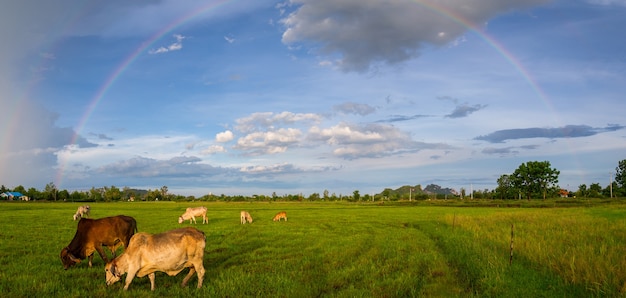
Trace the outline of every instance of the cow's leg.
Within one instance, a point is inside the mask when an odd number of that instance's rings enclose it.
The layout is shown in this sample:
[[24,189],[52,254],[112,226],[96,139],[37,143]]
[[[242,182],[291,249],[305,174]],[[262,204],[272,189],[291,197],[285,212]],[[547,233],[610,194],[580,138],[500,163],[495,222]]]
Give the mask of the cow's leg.
[[[108,264],[108,258],[105,252],[102,247],[102,244],[98,245],[96,245],[96,249],[100,256],[102,258],[106,265],[107,262]],[[90,263],[91,265],[91,261],[90,259]],[[93,254],[92,255],[93,257]]]
[[188,273],[183,280],[181,286],[184,287],[186,286],[189,280],[193,275],[196,271],[194,268],[195,267],[190,267],[190,269]]
[[124,290],[128,290],[129,287],[131,283],[135,276],[136,272],[136,270],[132,270],[127,273],[124,289]]
[[194,266],[197,272],[198,282],[198,286],[196,287],[201,288],[201,286],[202,286],[205,273],[205,269],[203,265],[203,261],[201,260],[196,264]]
[[93,252],[92,254],[88,256],[88,264],[91,269],[92,266],[92,261],[94,254],[93,256]]
[[155,274],[154,272],[148,275],[151,285],[151,291],[154,291],[155,289]]
[[192,220],[195,225],[197,223],[196,220],[195,216],[192,216],[190,221],[190,225]]

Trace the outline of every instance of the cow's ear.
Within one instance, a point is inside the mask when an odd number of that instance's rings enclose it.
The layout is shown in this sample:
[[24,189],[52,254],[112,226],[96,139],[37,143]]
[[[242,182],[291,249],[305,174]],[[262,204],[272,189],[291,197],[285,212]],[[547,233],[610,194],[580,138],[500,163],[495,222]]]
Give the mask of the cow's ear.
[[69,259],[76,263],[80,263],[81,261],[80,259],[75,257],[72,253],[68,253],[68,257],[71,258]]

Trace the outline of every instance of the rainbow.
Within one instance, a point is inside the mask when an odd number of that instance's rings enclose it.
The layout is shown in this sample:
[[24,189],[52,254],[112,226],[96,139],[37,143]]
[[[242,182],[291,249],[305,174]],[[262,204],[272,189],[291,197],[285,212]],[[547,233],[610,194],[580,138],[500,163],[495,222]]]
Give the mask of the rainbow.
[[[127,68],[149,47],[164,36],[180,26],[211,10],[215,9],[233,0],[216,0],[186,14],[168,24],[145,41],[120,63],[108,77],[97,91],[89,103],[84,114],[80,119],[76,127],[75,132],[70,144],[75,144],[79,136],[87,121],[107,92]],[[516,69],[533,90],[544,103],[548,109],[552,111],[554,115],[558,115],[549,101],[545,93],[528,71],[518,59],[500,43],[475,24],[457,13],[452,9],[429,0],[411,0],[415,3],[429,10],[462,26],[475,33]],[[55,184],[60,187],[65,167],[65,161],[60,161]]]
[[451,20],[475,33],[491,47],[496,50],[499,54],[521,74],[524,79],[538,96],[550,110],[555,111],[547,96],[539,85],[529,72],[517,58],[500,43],[471,21],[468,20],[451,9],[449,8],[429,0],[412,0],[416,3],[446,18]]
[[[167,34],[179,27],[210,11],[218,8],[233,0],[216,0],[204,5],[181,16],[165,26],[150,37],[145,41],[128,56],[122,60],[122,61],[107,78],[97,91],[89,103],[83,115],[75,128],[75,132],[71,140],[70,145],[76,144],[79,136],[87,121],[107,92],[122,74],[138,57],[157,41]],[[55,184],[60,187],[61,185],[66,163],[65,161],[59,161],[59,168],[56,175]]]

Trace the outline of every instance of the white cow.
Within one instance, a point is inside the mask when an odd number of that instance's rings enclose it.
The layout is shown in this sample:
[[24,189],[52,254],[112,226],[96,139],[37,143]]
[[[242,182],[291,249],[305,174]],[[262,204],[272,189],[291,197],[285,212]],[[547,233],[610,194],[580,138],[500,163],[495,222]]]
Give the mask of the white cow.
[[179,224],[184,222],[185,220],[189,220],[191,224],[192,220],[195,225],[196,221],[195,216],[202,216],[203,218],[203,222],[201,223],[208,223],[208,219],[206,214],[207,212],[207,208],[202,206],[203,207],[196,207],[194,208],[190,207],[186,209],[185,213],[180,216],[178,220]]
[[151,285],[151,291],[155,290],[155,271],[161,271],[173,277],[186,268],[190,268],[188,273],[181,283],[184,288],[190,279],[197,271],[198,283],[198,289],[202,286],[205,270],[203,264],[203,259],[206,240],[204,232],[192,227],[187,227],[169,231],[159,234],[137,233],[131,238],[128,248],[118,257],[106,264],[105,269],[106,282],[107,286],[119,281],[122,275],[127,273],[124,290],[127,290],[135,276],[140,277],[148,275]]
[[90,213],[90,206],[88,205],[83,205],[78,207],[76,212],[73,217],[74,221],[75,221],[83,217],[89,217]]
[[241,211],[240,215],[241,223],[242,224],[248,223],[252,223],[253,220],[250,214],[246,211]]

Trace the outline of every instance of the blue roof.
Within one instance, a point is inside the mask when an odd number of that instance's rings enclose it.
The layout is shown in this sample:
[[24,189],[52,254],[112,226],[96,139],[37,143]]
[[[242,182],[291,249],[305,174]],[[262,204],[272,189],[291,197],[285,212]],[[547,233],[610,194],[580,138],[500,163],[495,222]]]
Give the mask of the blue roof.
[[19,192],[6,192],[5,193],[7,196],[20,197],[24,195]]

